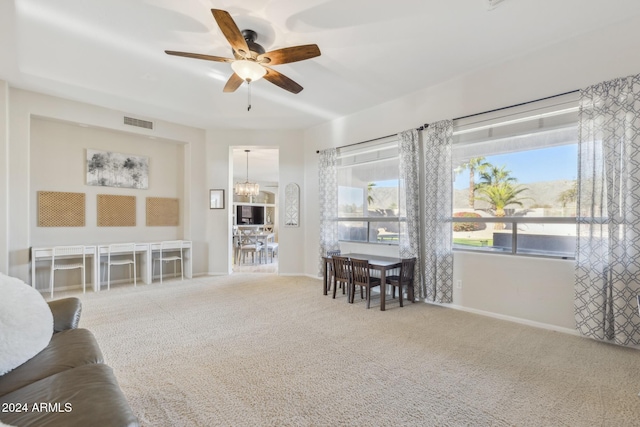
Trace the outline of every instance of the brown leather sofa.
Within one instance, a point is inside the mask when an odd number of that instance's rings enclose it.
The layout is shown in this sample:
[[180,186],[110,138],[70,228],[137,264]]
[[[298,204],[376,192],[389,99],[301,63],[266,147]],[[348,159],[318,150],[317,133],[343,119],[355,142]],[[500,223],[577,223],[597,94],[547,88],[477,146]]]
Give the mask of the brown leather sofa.
[[138,421],[123,394],[110,367],[104,364],[103,355],[92,333],[86,329],[78,328],[81,311],[81,301],[75,297],[48,302],[54,317],[54,332],[48,346],[27,362],[0,377],[0,421],[11,426],[26,427],[30,426],[65,427],[98,425],[104,427],[139,426]]

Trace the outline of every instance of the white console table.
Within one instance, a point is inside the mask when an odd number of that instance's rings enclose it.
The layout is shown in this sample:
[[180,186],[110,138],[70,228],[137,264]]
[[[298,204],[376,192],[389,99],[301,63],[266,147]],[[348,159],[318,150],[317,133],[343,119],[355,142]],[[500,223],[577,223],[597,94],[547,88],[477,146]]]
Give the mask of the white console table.
[[[153,254],[160,251],[161,242],[147,242],[143,243],[136,243],[136,253],[141,255],[139,267],[141,278],[145,284],[151,284],[153,279],[152,273],[153,261]],[[108,255],[109,244],[85,245],[85,256],[90,257],[92,268],[91,283],[95,292],[100,291],[101,265],[100,258]],[[53,247],[42,247],[40,248],[31,248],[31,283],[32,287],[36,288],[36,272],[37,262],[47,260],[51,262]],[[182,267],[186,278],[192,278],[192,241],[188,241],[182,240],[183,258],[183,263]]]
[[[31,286],[37,289],[36,284],[36,271],[37,261],[41,261],[46,260],[51,261],[53,251],[53,247],[48,247],[44,248],[31,248]],[[98,282],[97,268],[96,245],[88,245],[84,247],[84,255],[92,258],[93,265],[91,282],[95,290],[97,290]],[[76,259],[80,256],[77,255],[64,257],[71,259],[71,258]]]
[[[142,279],[145,284],[151,284],[151,279],[147,272],[147,266],[150,262],[149,253],[149,243],[135,243],[135,249],[136,255],[141,254],[141,263],[137,263],[137,271],[139,271]],[[102,262],[99,262],[102,257],[108,257],[109,245],[97,245],[99,251],[98,262],[96,266],[96,271],[97,283],[100,283],[101,277]],[[124,251],[112,251],[111,255],[117,255],[125,253]],[[100,284],[97,289],[100,290]],[[132,252],[128,251],[129,255]]]
[[[182,240],[182,245],[183,257],[182,266],[184,277],[188,278],[192,278],[192,241]],[[161,242],[153,242],[148,244],[149,246],[149,251],[148,253],[149,261],[147,264],[147,274],[149,278],[149,283],[151,283],[153,276],[152,272],[153,264],[153,255],[154,253],[158,254],[160,250],[161,246]]]

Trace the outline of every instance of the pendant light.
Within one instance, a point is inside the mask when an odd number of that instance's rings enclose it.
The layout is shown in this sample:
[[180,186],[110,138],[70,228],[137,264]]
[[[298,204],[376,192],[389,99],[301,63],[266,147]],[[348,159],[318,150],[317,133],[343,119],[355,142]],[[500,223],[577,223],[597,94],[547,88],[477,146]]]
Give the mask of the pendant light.
[[249,182],[249,154],[250,150],[245,150],[247,159],[246,162],[247,165],[246,170],[246,181],[242,183],[236,183],[234,187],[234,191],[236,195],[241,196],[257,196],[259,193],[259,183],[253,183]]

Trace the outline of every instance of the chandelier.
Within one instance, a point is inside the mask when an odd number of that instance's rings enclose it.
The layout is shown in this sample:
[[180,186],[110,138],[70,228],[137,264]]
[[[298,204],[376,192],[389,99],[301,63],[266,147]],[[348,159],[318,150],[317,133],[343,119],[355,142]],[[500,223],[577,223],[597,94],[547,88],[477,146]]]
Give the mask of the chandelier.
[[243,196],[257,196],[259,193],[259,184],[249,182],[249,166],[248,159],[250,150],[245,150],[247,159],[246,161],[247,165],[246,170],[246,181],[241,183],[236,183],[234,187],[234,191],[236,195]]

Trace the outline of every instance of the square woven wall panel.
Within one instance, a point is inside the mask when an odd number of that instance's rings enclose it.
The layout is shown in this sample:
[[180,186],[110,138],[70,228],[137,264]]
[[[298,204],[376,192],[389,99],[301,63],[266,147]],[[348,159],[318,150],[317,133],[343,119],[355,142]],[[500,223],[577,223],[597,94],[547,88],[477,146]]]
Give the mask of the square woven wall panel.
[[37,194],[38,202],[38,227],[81,227],[85,226],[85,193],[39,191]]
[[97,225],[102,227],[119,226],[136,226],[136,196],[131,196],[111,195],[99,194],[97,197]]
[[179,199],[168,198],[146,197],[146,226],[175,226],[179,225]]

